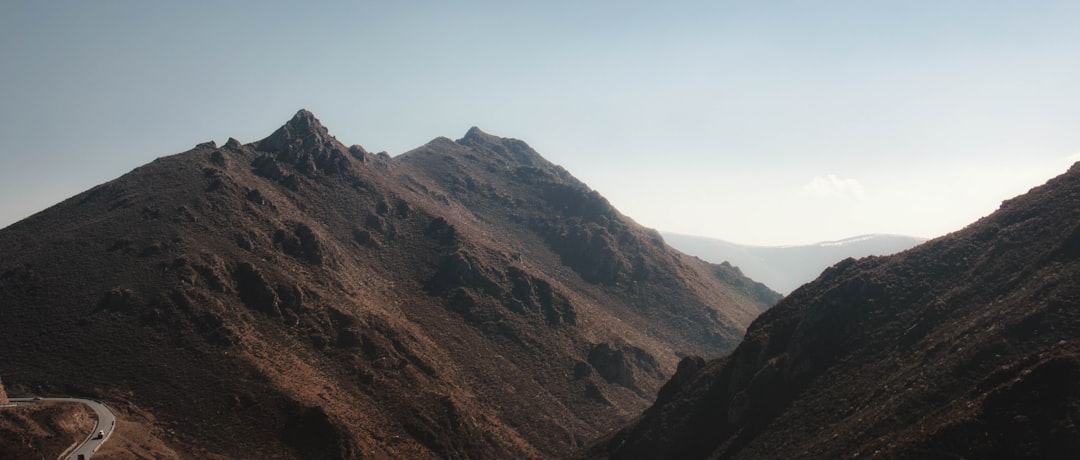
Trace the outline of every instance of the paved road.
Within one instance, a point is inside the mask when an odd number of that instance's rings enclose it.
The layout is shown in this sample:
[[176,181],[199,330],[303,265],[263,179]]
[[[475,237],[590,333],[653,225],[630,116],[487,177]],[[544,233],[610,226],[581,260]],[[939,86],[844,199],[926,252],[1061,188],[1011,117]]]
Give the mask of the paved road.
[[[40,398],[41,401],[55,401],[74,402],[86,404],[96,413],[97,419],[97,425],[85,440],[66,458],[69,460],[79,460],[79,455],[83,455],[85,459],[89,459],[111,435],[115,427],[115,416],[105,405],[93,400],[73,398]],[[32,398],[12,398],[11,402],[31,402],[36,401]],[[99,430],[105,434],[101,439],[95,439]]]

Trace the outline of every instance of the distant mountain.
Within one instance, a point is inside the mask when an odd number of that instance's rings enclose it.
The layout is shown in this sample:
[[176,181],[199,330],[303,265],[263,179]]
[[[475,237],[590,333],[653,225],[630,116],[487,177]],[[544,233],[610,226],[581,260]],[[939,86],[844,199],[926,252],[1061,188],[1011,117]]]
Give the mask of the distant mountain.
[[1080,449],[1080,180],[1079,162],[1066,173],[1018,198],[1004,202],[998,211],[964,229],[893,256],[846,259],[828,269],[817,280],[799,288],[753,322],[740,346],[730,355],[710,361],[692,357],[683,359],[675,376],[660,390],[656,403],[639,418],[582,454],[589,458],[654,459],[730,458],[735,459],[815,458],[1075,458]]
[[474,128],[457,141],[441,137],[396,158],[340,143],[310,112],[301,111],[281,128],[258,142],[201,143],[190,151],[158,159],[0,231],[0,374],[7,383],[44,394],[84,395],[107,401],[124,421],[117,435],[145,420],[131,445],[165,445],[184,458],[533,458],[562,456],[644,409],[684,355],[720,356],[733,349],[752,320],[780,297],[729,266],[708,264],[670,248],[656,232],[637,225],[561,167],[551,164],[522,141],[495,137]]
[[742,245],[711,238],[670,233],[662,233],[667,243],[675,248],[688,254],[697,256],[711,263],[727,262],[737,267],[748,276],[785,295],[805,283],[813,280],[826,268],[847,257],[858,258],[874,255],[888,255],[911,248],[926,241],[922,238],[895,235],[875,234],[859,236],[842,240],[805,245],[783,246],[760,246]]

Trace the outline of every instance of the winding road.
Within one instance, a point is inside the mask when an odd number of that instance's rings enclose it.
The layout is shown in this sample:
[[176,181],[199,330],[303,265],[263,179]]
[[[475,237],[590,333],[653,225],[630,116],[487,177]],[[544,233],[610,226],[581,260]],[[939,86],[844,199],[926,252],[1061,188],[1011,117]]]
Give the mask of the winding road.
[[[82,403],[94,410],[97,418],[97,424],[88,437],[67,456],[62,458],[69,460],[77,460],[90,459],[93,455],[109,437],[115,428],[115,415],[103,404],[94,400],[74,398],[10,398],[11,402],[16,403],[43,401],[54,401]],[[103,437],[96,438],[98,431],[103,432]]]

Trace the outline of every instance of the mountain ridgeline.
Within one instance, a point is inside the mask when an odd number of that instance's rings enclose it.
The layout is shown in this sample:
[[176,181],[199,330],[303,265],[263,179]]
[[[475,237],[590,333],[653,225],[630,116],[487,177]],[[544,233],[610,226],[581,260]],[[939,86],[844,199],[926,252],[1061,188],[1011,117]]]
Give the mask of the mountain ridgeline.
[[866,235],[835,241],[804,245],[780,246],[758,246],[742,245],[711,238],[669,233],[663,233],[665,241],[675,248],[688,254],[700,257],[709,262],[721,264],[725,262],[738,267],[744,274],[784,294],[788,294],[800,286],[815,279],[823,270],[846,258],[859,258],[874,255],[889,255],[914,247],[926,239],[896,235]]
[[733,354],[710,361],[692,357],[683,359],[675,376],[660,390],[657,402],[639,418],[581,453],[582,457],[631,459],[758,458],[1076,458],[1080,443],[1080,169],[1079,162],[1066,173],[1018,198],[1004,202],[998,211],[964,229],[893,256],[843,260],[825,271],[818,279],[799,288],[753,322]]
[[38,393],[82,395],[108,401],[122,419],[131,413],[155,422],[146,431],[184,458],[242,457],[307,458],[536,458],[564,456],[645,409],[684,355],[720,356],[733,350],[750,322],[780,297],[729,266],[708,264],[670,248],[659,235],[622,215],[601,196],[518,140],[494,137],[474,128],[458,141],[440,138],[395,158],[338,142],[312,114],[303,110],[270,136],[254,143],[200,144],[190,151],[158,159],[0,231],[0,377]]

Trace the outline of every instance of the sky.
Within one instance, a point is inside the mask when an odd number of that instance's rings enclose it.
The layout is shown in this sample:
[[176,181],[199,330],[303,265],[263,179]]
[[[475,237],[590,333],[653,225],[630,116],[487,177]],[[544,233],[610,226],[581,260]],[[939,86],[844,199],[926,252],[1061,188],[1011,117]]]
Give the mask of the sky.
[[609,1],[189,2],[8,0],[0,3],[0,228],[161,156],[182,152],[203,141],[259,141],[303,108],[311,110],[341,142],[398,155],[440,136],[459,138],[473,125],[497,136],[519,138],[608,198],[619,210],[649,228],[757,245],[786,245],[836,240],[874,232],[936,238],[992,213],[1002,202],[1064,172],[1080,155],[1080,2],[1070,1]]

